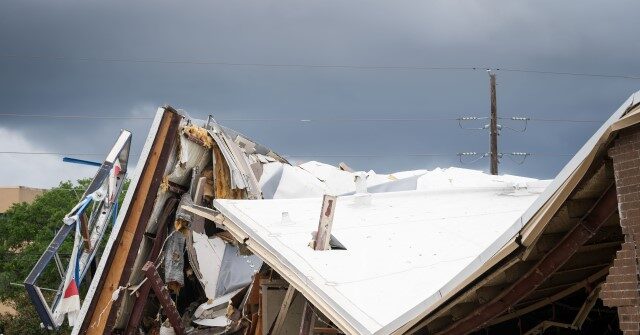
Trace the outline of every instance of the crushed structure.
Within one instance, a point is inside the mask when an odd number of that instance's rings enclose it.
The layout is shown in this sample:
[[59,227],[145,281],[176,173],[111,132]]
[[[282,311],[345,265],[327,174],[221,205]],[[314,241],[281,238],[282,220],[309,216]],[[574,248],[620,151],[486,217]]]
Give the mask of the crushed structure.
[[546,330],[603,334],[618,327],[626,334],[638,334],[640,303],[638,235],[635,227],[640,220],[640,146],[640,92],[631,96],[602,126],[552,181],[505,175],[495,176],[460,168],[406,171],[390,174],[353,171],[345,164],[336,167],[313,161],[293,166],[283,156],[214,121],[192,119],[167,106],[159,109],[122,207],[85,295],[73,329],[73,334],[381,334],[544,334]]

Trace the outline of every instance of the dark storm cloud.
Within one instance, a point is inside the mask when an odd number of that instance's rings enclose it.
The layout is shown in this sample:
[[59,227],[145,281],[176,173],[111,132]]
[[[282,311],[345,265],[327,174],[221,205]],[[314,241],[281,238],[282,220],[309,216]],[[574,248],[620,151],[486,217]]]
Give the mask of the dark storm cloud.
[[[640,74],[638,27],[628,16],[640,8],[636,2],[554,1],[503,2],[493,1],[216,1],[180,3],[149,1],[124,2],[70,1],[45,2],[3,1],[0,5],[0,42],[2,54],[48,56],[207,61],[243,63],[468,66],[536,69],[569,72]],[[211,113],[217,118],[409,118],[452,117],[488,114],[488,78],[484,71],[450,71],[284,68],[175,64],[64,61],[21,58],[0,58],[0,99],[6,112],[30,114],[152,115],[157,106],[167,103],[200,117]],[[462,151],[486,152],[488,139],[484,133],[460,130],[455,120],[430,122],[356,123],[228,122],[232,126],[284,154],[455,153]],[[605,119],[640,85],[640,80],[607,79],[498,72],[499,114],[544,118]],[[133,130],[135,151],[140,151],[150,120],[77,121],[0,118],[0,127],[18,130],[39,149],[71,152],[105,152],[121,127]],[[502,132],[502,150],[549,153],[574,153],[596,129],[598,124],[532,123],[525,134]],[[359,169],[391,170],[460,165],[456,157],[398,157],[384,158],[322,158],[328,162],[345,161]],[[503,172],[551,178],[569,158],[533,156],[522,166],[504,160]],[[470,166],[484,169],[486,160]]]

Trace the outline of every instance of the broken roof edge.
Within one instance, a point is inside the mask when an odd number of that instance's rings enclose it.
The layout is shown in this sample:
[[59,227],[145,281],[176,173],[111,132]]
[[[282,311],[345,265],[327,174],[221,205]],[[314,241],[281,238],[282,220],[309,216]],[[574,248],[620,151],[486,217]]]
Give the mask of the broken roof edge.
[[[616,132],[623,129],[640,123],[640,90],[630,96],[603,124],[589,139],[557,175],[545,190],[513,225],[463,270],[432,296],[407,312],[376,334],[401,334],[410,330],[427,316],[460,292],[494,266],[503,260],[521,244],[525,247],[534,243],[552,216],[575,188],[593,162],[598,150],[608,143]],[[409,321],[402,322],[410,317]]]
[[[425,317],[441,306],[488,270],[511,254],[518,246],[522,232],[533,227],[547,224],[544,220],[532,221],[541,210],[549,210],[548,204],[561,203],[565,200],[558,197],[558,193],[564,192],[566,197],[574,189],[587,167],[591,165],[595,156],[594,149],[600,149],[611,139],[611,135],[616,131],[640,122],[640,117],[637,113],[634,120],[625,120],[624,124],[618,122],[640,102],[640,92],[636,92],[627,99],[580,149],[534,203],[498,238],[466,267],[431,296],[415,306],[390,323],[374,332],[379,335],[403,333],[409,331]],[[324,304],[334,301],[328,298],[312,283],[305,282],[303,275],[284,260],[278,257],[277,252],[264,241],[257,241],[250,239],[246,227],[242,228],[242,218],[231,217],[219,202],[216,207],[227,216],[236,230],[241,231],[240,240],[252,245],[251,249],[297,288],[313,303],[335,322],[343,331],[354,331],[361,334],[367,334],[371,331],[355,328],[347,329],[354,324],[347,321],[353,317],[344,314],[342,308],[336,304],[329,306]],[[572,185],[566,182],[578,178]]]
[[256,148],[256,153],[271,157],[283,163],[291,165],[291,163],[283,156],[269,147],[261,143],[256,141],[252,138],[234,129],[225,126],[221,124],[216,122],[225,133],[228,137],[232,138],[232,142],[233,141],[237,140],[233,137],[242,137],[242,138],[250,141],[255,144]]
[[[291,285],[333,322],[342,330],[349,334],[365,334],[370,335],[374,334],[364,325],[358,321],[337,304],[333,307],[326,304],[333,300],[311,281],[305,279],[307,276],[300,272],[281,255],[257,234],[251,238],[247,232],[248,227],[242,224],[243,220],[252,220],[248,217],[242,218],[237,217],[229,211],[216,200],[213,200],[214,208],[218,209],[225,219],[224,225],[234,238],[245,245],[251,251],[258,256],[273,269],[277,272]],[[364,314],[361,314],[373,323],[378,324],[377,322]]]
[[[187,112],[179,108],[179,114],[194,124],[198,126],[209,130],[214,128],[213,125],[218,126],[222,133],[232,141],[237,143],[237,137],[248,141],[255,145],[254,149],[255,153],[273,158],[281,162],[281,163],[290,164],[286,158],[265,145],[242,133],[236,130],[226,126],[216,121],[210,113],[207,120],[193,117]],[[173,109],[171,106],[165,105],[164,108],[169,108]]]
[[169,105],[165,105],[159,108],[169,109],[174,111],[193,124],[206,129],[213,129],[212,125],[216,125],[222,132],[227,137],[232,141],[237,143],[237,138],[239,137],[252,143],[255,145],[255,153],[273,158],[282,163],[292,165],[284,156],[273,150],[269,147],[238,131],[222,124],[215,120],[211,114],[208,115],[209,119],[200,119],[200,118],[191,116],[187,111],[180,109],[175,109]]
[[[544,207],[551,203],[557,204],[556,211],[560,204],[568,198],[569,193],[573,191],[588,169],[592,164],[599,151],[606,147],[616,132],[625,128],[639,123],[640,119],[634,111],[640,106],[640,90],[631,95],[594,134],[581,148],[557,175],[549,186],[523,215],[522,218],[525,223],[525,234],[523,234],[523,244],[528,246],[535,242],[539,234],[540,223],[548,221],[549,218],[539,217],[542,210],[549,210]],[[636,114],[635,118],[632,114]]]
[[[264,155],[288,165],[287,160],[267,147],[236,131],[220,124],[211,118],[207,121],[196,118],[192,118],[182,110],[177,110],[167,104],[158,108],[152,122],[135,170],[131,175],[130,192],[126,193],[122,206],[111,233],[105,244],[104,252],[85,296],[76,322],[72,330],[73,334],[87,333],[87,328],[101,329],[104,319],[109,318],[110,313],[118,312],[122,306],[112,307],[120,304],[118,293],[122,301],[122,295],[121,291],[124,287],[114,285],[109,286],[113,295],[108,305],[101,304],[104,294],[105,284],[109,277],[109,269],[111,265],[117,258],[118,241],[122,240],[125,232],[122,225],[127,222],[127,217],[140,187],[141,178],[145,175],[145,171],[149,169],[149,161],[156,155],[153,151],[155,143],[160,135],[163,123],[169,114],[171,119],[180,121],[181,126],[185,120],[190,120],[194,126],[203,127],[213,124],[220,129],[220,133],[235,145],[238,138],[255,144],[256,154]],[[146,222],[139,221],[138,225],[146,225]],[[128,286],[126,281],[117,285]],[[96,311],[98,305],[105,308]],[[129,258],[129,253],[124,256]],[[97,318],[97,324],[93,321]],[[101,324],[99,318],[103,319]],[[108,327],[114,325],[109,323]],[[169,163],[166,168],[170,167]]]
[[[87,328],[91,325],[85,325],[85,319],[99,286],[107,263],[110,259],[110,255],[113,247],[121,232],[122,224],[126,216],[120,213],[127,213],[135,191],[127,191],[125,196],[115,223],[106,244],[90,285],[82,303],[82,305],[71,333],[73,335],[79,335],[82,328]],[[149,156],[161,122],[164,116],[164,112],[168,110],[175,113],[180,114],[168,105],[157,109],[156,114],[150,128],[147,138],[143,147],[137,164],[129,185],[129,190],[136,190],[141,176],[146,164],[140,164],[140,162],[146,162]]]

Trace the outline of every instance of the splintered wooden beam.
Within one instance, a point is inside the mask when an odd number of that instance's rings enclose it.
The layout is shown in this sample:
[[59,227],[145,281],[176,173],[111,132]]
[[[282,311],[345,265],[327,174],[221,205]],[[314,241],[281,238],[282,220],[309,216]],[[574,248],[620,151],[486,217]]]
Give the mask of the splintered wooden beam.
[[[147,261],[155,262],[160,252],[167,233],[167,224],[172,215],[175,211],[176,206],[179,202],[177,198],[173,197],[166,201],[163,211],[160,216],[156,232],[153,238],[153,245]],[[125,335],[134,335],[138,334],[138,326],[142,318],[143,311],[146,304],[151,287],[149,282],[147,279],[139,289],[129,319],[127,327],[125,330]]]
[[601,284],[591,291],[585,301],[576,315],[575,319],[571,325],[573,329],[580,329],[590,313],[597,301],[602,287]]
[[319,334],[343,334],[343,332],[335,328],[327,327],[318,327],[314,328],[314,333]]
[[304,308],[300,330],[299,334],[302,335],[306,335],[313,334],[312,328],[313,329],[314,329],[315,321],[315,315],[313,312],[313,308],[309,302],[307,301],[305,304],[305,308]]
[[599,271],[573,286],[535,303],[507,314],[503,314],[502,316],[492,320],[486,324],[487,327],[493,325],[501,323],[524,315],[568,296],[580,290],[593,285],[599,281],[604,281],[604,277],[609,273],[609,265]]
[[102,259],[106,258],[103,269],[96,285],[83,320],[78,333],[88,335],[111,333],[121,300],[113,301],[112,297],[115,291],[121,286],[127,286],[144,232],[153,208],[158,190],[161,183],[169,155],[172,151],[178,129],[182,116],[171,108],[166,107],[162,115],[157,130],[145,161],[141,163],[144,167],[132,184],[135,189],[130,201],[123,204],[124,217],[118,229],[114,229],[117,236],[111,249],[103,254]]
[[[191,213],[195,215],[211,221],[220,226],[224,226],[225,217],[217,210],[202,206],[194,205],[182,205],[181,208],[183,210]],[[234,239],[231,237],[232,240],[236,240]]]
[[88,221],[87,215],[83,213],[80,217],[80,231],[82,236],[84,248],[85,251],[89,252],[92,248],[89,234]]
[[338,164],[338,166],[340,170],[346,171],[349,172],[354,172],[354,170],[349,166],[346,163],[342,162]]
[[274,323],[273,329],[270,335],[280,335],[289,309],[294,298],[296,292],[295,288],[291,285],[289,285],[283,301],[279,312]]
[[181,318],[175,304],[171,298],[168,291],[154,265],[153,262],[148,262],[142,267],[142,271],[144,271],[145,275],[157,297],[174,331],[178,335],[185,335],[185,330]]
[[[206,182],[206,177],[200,177],[197,182],[193,196],[193,201],[195,205],[203,205],[204,199],[204,190]],[[191,227],[192,231],[202,234],[205,234],[205,229],[204,227],[205,223],[205,219],[202,217],[197,215],[192,218]]]
[[[324,195],[320,216],[319,224],[315,240],[314,249],[318,251],[327,250],[329,249],[329,243],[330,239],[337,198],[336,196],[328,195]],[[315,321],[315,314],[313,310],[313,306],[306,300],[303,312],[299,335],[307,335],[313,332]]]

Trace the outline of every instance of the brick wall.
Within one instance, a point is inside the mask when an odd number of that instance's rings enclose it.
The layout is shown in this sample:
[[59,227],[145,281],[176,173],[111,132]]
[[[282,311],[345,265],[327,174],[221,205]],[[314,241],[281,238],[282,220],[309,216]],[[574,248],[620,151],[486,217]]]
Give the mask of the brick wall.
[[606,306],[617,307],[620,326],[625,335],[634,334],[640,334],[640,265],[639,261],[640,245],[640,128],[635,127],[622,132],[609,151],[609,155],[613,160],[621,228],[624,235],[624,242],[616,257],[603,286],[600,296]]

